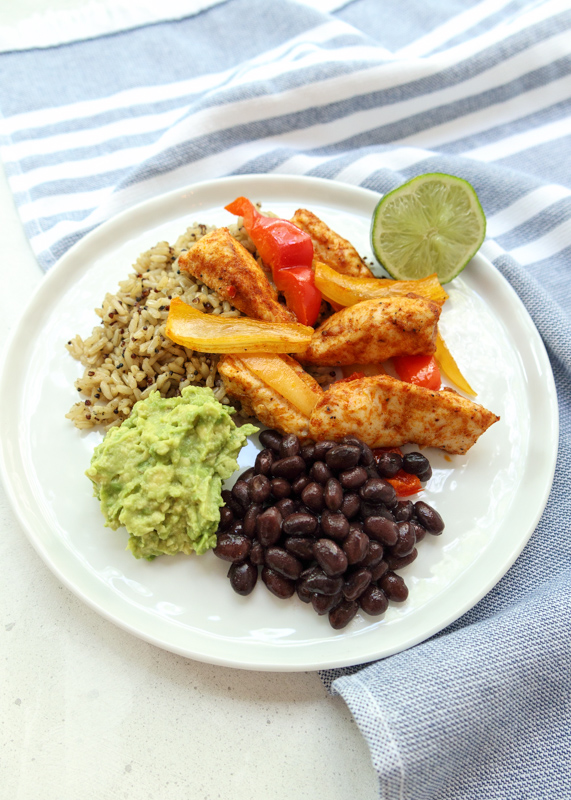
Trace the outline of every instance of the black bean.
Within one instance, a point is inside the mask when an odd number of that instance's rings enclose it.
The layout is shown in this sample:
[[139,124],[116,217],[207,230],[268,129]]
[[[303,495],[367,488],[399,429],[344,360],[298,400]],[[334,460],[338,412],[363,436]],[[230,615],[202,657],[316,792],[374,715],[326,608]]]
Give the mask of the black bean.
[[255,467],[256,474],[262,474],[268,476],[271,474],[271,470],[274,459],[274,452],[270,449],[266,448],[258,453],[255,460]]
[[329,620],[331,627],[337,630],[346,627],[356,615],[359,607],[356,601],[351,601],[343,600],[333,609],[329,613]]
[[315,459],[315,444],[311,442],[308,442],[301,447],[300,454],[306,463],[306,465],[312,464]]
[[368,552],[369,542],[369,537],[362,531],[357,528],[352,527],[342,545],[344,551],[346,555],[349,564],[356,564],[366,557]]
[[323,495],[324,503],[331,512],[335,512],[339,511],[342,505],[344,496],[342,484],[336,478],[330,478],[326,483]]
[[251,481],[249,486],[251,499],[254,503],[263,504],[268,498],[271,491],[271,485],[270,481],[266,475],[260,474],[254,476]]
[[357,494],[349,493],[344,496],[340,511],[349,521],[360,512],[361,502],[359,497]]
[[281,477],[291,481],[295,480],[305,469],[305,463],[301,457],[296,455],[279,459],[272,464],[272,475],[275,477]]
[[288,497],[291,495],[291,485],[286,479],[282,478],[273,478],[271,481],[271,493],[277,500]]
[[415,546],[416,539],[414,530],[409,522],[404,521],[402,522],[396,523],[398,531],[398,539],[395,544],[391,546],[391,555],[400,558],[407,556],[412,552]]
[[267,548],[265,552],[265,565],[283,576],[292,580],[297,580],[302,572],[302,564],[293,554],[280,547],[273,546]]
[[396,602],[404,602],[408,596],[408,589],[402,577],[389,570],[379,581],[379,586],[387,596],[389,600]]
[[231,562],[237,562],[245,560],[249,555],[251,547],[251,542],[249,538],[242,534],[223,533],[218,537],[216,546],[213,550],[214,554],[223,560]]
[[385,561],[386,555],[381,561],[373,566],[370,566],[369,569],[371,573],[373,582],[377,582],[389,569],[389,565],[387,559]]
[[242,473],[240,475],[240,479],[247,483],[249,483],[253,477],[256,473],[255,469],[254,467],[250,467]]
[[306,486],[312,482],[310,477],[306,474],[302,474],[291,483],[292,491],[295,495],[301,495]]
[[388,598],[380,588],[373,584],[368,587],[360,597],[358,602],[362,610],[369,615],[374,616],[380,615],[386,611],[388,607]]
[[229,507],[236,518],[242,519],[245,513],[245,509],[239,501],[237,501],[230,490],[223,490],[221,493],[222,500],[223,500],[227,507]]
[[367,568],[361,568],[354,571],[346,578],[342,591],[346,600],[355,600],[362,594],[372,581],[372,574]]
[[360,505],[360,518],[363,520],[371,516],[382,516],[393,521],[394,521],[394,515],[382,504],[374,504],[361,500]]
[[249,595],[253,590],[256,584],[258,577],[258,568],[250,561],[245,561],[241,563],[233,563],[230,568],[228,574],[232,588],[239,594],[243,596]]
[[410,522],[415,534],[415,542],[419,542],[423,540],[426,534],[426,529],[415,520],[413,518]]
[[295,502],[290,498],[283,498],[273,505],[281,514],[284,519],[297,511],[297,506]]
[[323,461],[328,450],[335,446],[337,444],[333,441],[329,440],[323,440],[315,443],[314,456],[314,461]]
[[286,550],[304,561],[309,561],[313,560],[313,545],[315,540],[309,537],[297,536],[288,536],[285,540],[284,545]]
[[418,452],[412,452],[405,455],[402,460],[402,469],[407,473],[419,476],[431,469],[429,461],[425,456]]
[[262,505],[254,503],[247,510],[242,522],[243,533],[250,538],[254,537],[256,533],[256,521],[257,517],[262,511]]
[[314,481],[320,484],[325,485],[330,478],[333,477],[333,474],[327,465],[321,461],[315,461],[311,467],[309,473],[310,478]]
[[328,467],[335,470],[347,470],[357,465],[361,456],[361,448],[355,445],[349,444],[340,444],[333,447],[326,452],[325,461]]
[[366,483],[361,486],[359,493],[362,499],[369,502],[376,503],[390,504],[396,501],[396,493],[392,485],[382,478],[369,478]]
[[233,535],[241,535],[244,533],[243,524],[243,520],[235,520],[231,525],[226,532]]
[[308,590],[313,593],[332,595],[338,594],[342,590],[343,580],[341,577],[330,577],[320,568],[316,566],[303,571],[298,582],[304,583]]
[[349,520],[340,512],[335,513],[327,510],[322,513],[321,520],[321,531],[327,536],[338,541],[343,541],[349,533],[350,527]]
[[308,508],[317,513],[321,512],[324,507],[324,496],[323,498],[324,491],[323,486],[319,483],[312,481],[304,488],[301,494],[301,499]]
[[310,601],[312,606],[319,616],[324,615],[329,613],[343,599],[343,595],[340,593],[333,595],[326,595],[314,593],[311,596]]
[[263,567],[261,575],[263,581],[270,592],[280,599],[287,599],[293,595],[295,591],[295,583],[291,580],[281,575],[270,568],[266,567]]
[[379,516],[372,516],[366,518],[363,524],[365,533],[371,538],[387,546],[393,546],[398,540],[398,529],[396,523]]
[[366,554],[360,562],[356,562],[355,566],[362,566],[370,568],[375,566],[383,560],[384,556],[384,547],[378,542],[370,539]]
[[290,536],[295,535],[309,536],[316,533],[318,528],[318,518],[314,515],[308,512],[296,512],[286,517],[282,524],[283,533]]
[[422,501],[417,501],[414,505],[415,515],[419,522],[428,533],[435,535],[441,534],[445,527],[441,516],[436,510],[426,503]]
[[402,457],[399,453],[389,452],[382,452],[375,455],[375,465],[379,473],[382,478],[392,478],[400,471],[402,464]]
[[403,557],[398,557],[392,554],[386,556],[386,560],[387,566],[390,570],[395,571],[403,568],[407,566],[415,560],[418,554],[417,548],[414,548],[409,554]]
[[298,437],[294,434],[286,434],[283,438],[279,446],[279,454],[281,458],[299,455],[300,453],[300,443]]
[[338,477],[340,483],[344,489],[354,490],[359,488],[367,481],[368,477],[366,469],[360,465],[341,472]]
[[394,515],[395,521],[409,521],[413,518],[414,510],[413,503],[409,500],[402,500],[398,501],[397,505],[393,513]]
[[282,516],[279,510],[275,506],[267,509],[258,515],[256,521],[256,532],[259,542],[264,546],[270,546],[276,543],[279,539],[281,534],[282,520]]
[[268,448],[276,452],[279,452],[279,448],[283,437],[278,431],[272,429],[262,430],[259,436],[259,440],[264,448]]
[[362,454],[361,452],[360,464],[365,467],[370,467],[374,465],[374,454],[370,447],[366,443],[362,442],[361,445]]
[[250,554],[250,559],[252,563],[258,566],[263,565],[264,561],[264,549],[260,542],[255,539],[252,543]]
[[335,542],[329,539],[321,538],[314,545],[313,551],[316,561],[328,577],[337,577],[341,575],[346,571],[348,564],[347,557],[341,547]]
[[308,604],[310,603],[313,592],[307,588],[303,581],[299,580],[295,583],[295,588],[298,596],[301,601]]
[[220,515],[219,530],[222,531],[228,529],[234,520],[234,516],[232,510],[227,506],[222,506],[220,509]]
[[417,474],[418,479],[423,483],[429,481],[432,476],[432,469],[430,465],[429,464],[427,469],[421,473]]

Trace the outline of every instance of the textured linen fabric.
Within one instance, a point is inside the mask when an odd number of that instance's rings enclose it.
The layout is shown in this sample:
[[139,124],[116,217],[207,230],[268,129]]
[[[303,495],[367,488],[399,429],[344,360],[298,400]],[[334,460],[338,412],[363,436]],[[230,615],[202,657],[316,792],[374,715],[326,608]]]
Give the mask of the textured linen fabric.
[[328,14],[291,2],[230,0],[192,17],[48,49],[0,54],[1,155],[28,237],[42,267],[47,269],[89,230],[134,203],[206,178],[251,173],[314,175],[385,192],[420,173],[441,171],[463,176],[475,186],[489,221],[483,251],[516,289],[543,337],[554,371],[560,407],[560,447],[554,485],[545,513],[525,550],[506,576],[476,607],[430,641],[374,664],[322,673],[327,686],[346,700],[368,743],[379,778],[379,796],[388,800],[452,800],[571,797],[569,713],[571,702],[571,566],[571,430],[571,7],[568,2],[513,0],[438,3],[355,0]]

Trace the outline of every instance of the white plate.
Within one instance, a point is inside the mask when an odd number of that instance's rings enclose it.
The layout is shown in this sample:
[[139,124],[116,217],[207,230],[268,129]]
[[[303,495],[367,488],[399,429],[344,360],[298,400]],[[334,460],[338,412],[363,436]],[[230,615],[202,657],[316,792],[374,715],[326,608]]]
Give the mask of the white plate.
[[[450,457],[434,450],[428,453],[435,472],[423,497],[440,511],[447,525],[443,536],[424,538],[416,561],[402,572],[411,592],[406,604],[392,605],[381,619],[359,614],[346,629],[337,632],[298,599],[279,601],[260,583],[246,599],[234,594],[226,577],[227,565],[210,553],[200,557],[160,558],[151,563],[134,559],[126,549],[126,532],[106,529],[88,479],[83,475],[100,432],[80,433],[64,416],[78,396],[72,384],[83,370],[63,346],[76,332],[87,336],[98,320],[92,311],[129,271],[137,255],[160,240],[172,241],[194,221],[227,225],[233,218],[222,207],[240,193],[263,202],[264,207],[287,217],[299,206],[309,207],[367,255],[369,222],[379,196],[367,190],[311,178],[259,176],[240,176],[192,186],[144,203],[98,228],[73,247],[46,277],[33,298],[7,350],[0,390],[0,421],[3,481],[17,514],[34,547],[61,581],[93,608],[121,627],[160,647],[209,663],[260,670],[305,670],[358,664],[396,653],[429,637],[470,609],[500,579],[524,547],[546,505],[556,458],[558,421],[555,388],[549,363],[538,333],[515,293],[490,263],[479,254],[449,289],[441,324],[443,334],[468,379],[479,392],[478,401],[502,417],[464,457]],[[257,445],[252,441],[241,453],[241,466],[252,464]]]

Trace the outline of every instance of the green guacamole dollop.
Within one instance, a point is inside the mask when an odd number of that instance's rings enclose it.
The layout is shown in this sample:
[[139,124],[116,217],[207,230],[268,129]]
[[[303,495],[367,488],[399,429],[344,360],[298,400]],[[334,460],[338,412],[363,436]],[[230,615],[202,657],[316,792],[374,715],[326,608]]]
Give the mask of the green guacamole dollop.
[[103,440],[95,449],[87,475],[92,482],[108,527],[115,530],[124,525],[129,534],[128,547],[137,558],[195,552],[201,554],[216,545],[216,531],[220,516],[222,482],[238,468],[237,457],[249,434],[257,432],[258,428],[248,424],[237,427],[230,416],[235,411],[221,404],[209,388],[185,387],[179,397],[163,398],[156,392],[135,404],[131,414],[121,426],[110,429]]

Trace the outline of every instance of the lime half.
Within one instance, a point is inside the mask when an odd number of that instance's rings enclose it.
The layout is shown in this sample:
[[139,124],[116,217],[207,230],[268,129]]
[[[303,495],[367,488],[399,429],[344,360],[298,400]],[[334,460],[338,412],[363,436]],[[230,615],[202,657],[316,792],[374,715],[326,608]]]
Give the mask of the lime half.
[[420,279],[436,273],[441,284],[449,282],[461,272],[480,247],[485,237],[486,223],[485,215],[474,189],[468,182],[458,177],[440,173],[430,173],[415,178],[384,196],[376,206],[373,216],[371,231],[371,242],[375,256],[391,277],[400,280]]

